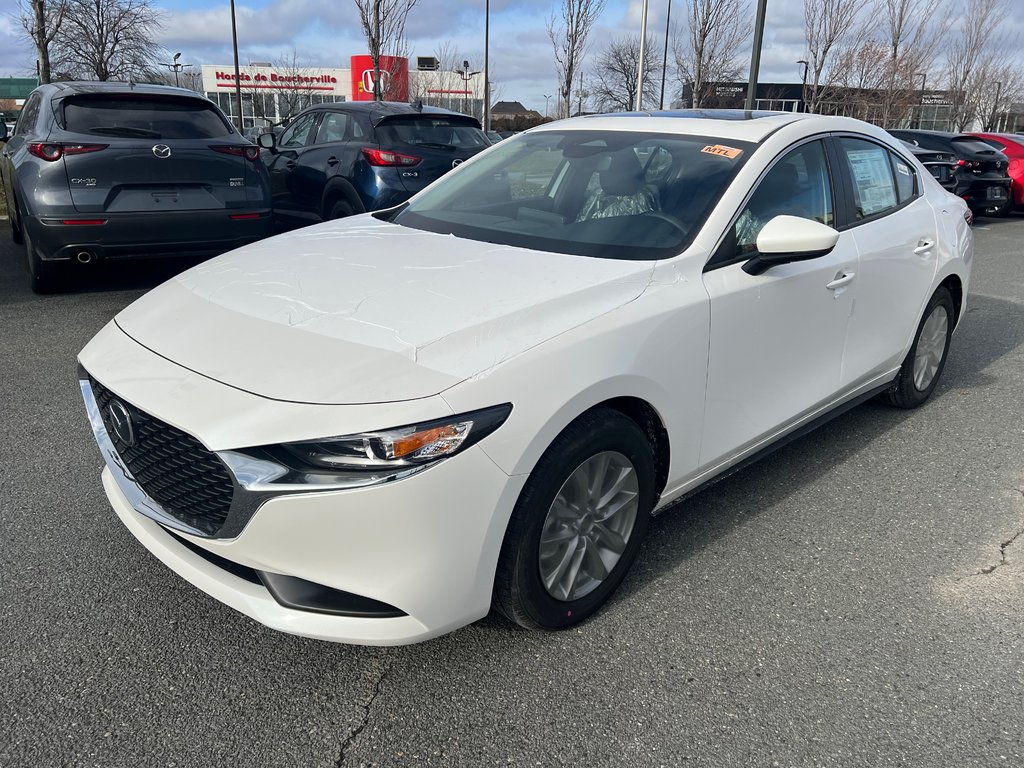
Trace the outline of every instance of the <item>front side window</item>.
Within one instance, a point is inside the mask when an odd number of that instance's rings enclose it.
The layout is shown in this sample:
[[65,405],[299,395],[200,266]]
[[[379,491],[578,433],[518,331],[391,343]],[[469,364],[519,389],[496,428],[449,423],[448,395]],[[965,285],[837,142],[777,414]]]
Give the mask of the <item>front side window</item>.
[[742,256],[756,251],[756,239],[762,228],[775,216],[786,215],[807,218],[829,226],[834,226],[833,195],[822,141],[813,141],[792,150],[777,161],[761,181],[734,224],[735,246],[733,256]]
[[296,148],[305,146],[316,121],[317,113],[310,113],[300,117],[294,121],[292,125],[283,133],[279,146],[283,148]]
[[888,156],[889,152],[880,146],[864,140],[843,137],[839,141],[841,153],[845,160],[853,183],[854,204],[854,216],[858,220],[882,214],[897,206],[897,195],[893,175]]
[[618,131],[551,131],[519,135],[501,142],[478,159],[436,182],[393,219],[396,224],[485,242],[520,246],[539,250],[607,258],[642,260],[666,258],[680,253],[690,243],[741,166],[755,149],[754,144],[703,137]]

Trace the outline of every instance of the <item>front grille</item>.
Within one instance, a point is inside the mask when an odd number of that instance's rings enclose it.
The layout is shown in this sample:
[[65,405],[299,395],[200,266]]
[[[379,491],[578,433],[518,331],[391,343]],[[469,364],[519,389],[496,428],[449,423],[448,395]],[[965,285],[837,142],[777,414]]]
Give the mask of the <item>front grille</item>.
[[163,507],[166,512],[186,525],[207,535],[215,535],[225,523],[232,500],[234,485],[225,465],[195,438],[121,400],[130,415],[134,430],[134,445],[127,446],[113,427],[109,406],[116,396],[90,376],[90,382],[107,432],[120,457],[143,490]]

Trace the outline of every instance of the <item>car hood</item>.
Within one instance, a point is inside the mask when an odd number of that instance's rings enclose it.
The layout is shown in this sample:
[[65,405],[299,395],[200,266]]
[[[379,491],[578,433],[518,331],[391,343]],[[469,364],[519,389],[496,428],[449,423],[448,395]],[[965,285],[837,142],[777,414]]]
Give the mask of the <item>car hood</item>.
[[149,293],[116,316],[117,326],[139,343],[171,361],[222,383],[273,399],[320,404],[347,404],[387,402],[429,397],[638,297],[648,285],[651,262],[587,258],[490,244],[405,228],[366,215],[313,226],[236,250],[191,269]]

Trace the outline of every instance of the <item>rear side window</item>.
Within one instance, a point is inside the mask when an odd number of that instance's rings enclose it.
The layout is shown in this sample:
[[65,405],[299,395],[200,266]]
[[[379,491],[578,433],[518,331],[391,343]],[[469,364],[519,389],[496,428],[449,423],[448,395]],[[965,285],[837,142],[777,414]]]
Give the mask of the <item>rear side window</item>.
[[433,147],[448,149],[471,149],[487,147],[491,144],[480,129],[443,116],[427,115],[411,115],[407,117],[392,118],[377,127],[378,138],[381,145],[393,145],[398,144]]
[[224,137],[232,133],[231,128],[212,104],[198,99],[130,97],[89,97],[67,98],[63,104],[64,127],[71,132],[109,137],[156,139],[203,139]]
[[894,172],[899,203],[901,204],[909,200],[914,197],[916,188],[915,179],[916,177],[912,166],[895,153],[890,153],[891,160]]
[[885,213],[897,206],[897,197],[893,174],[886,149],[867,141],[849,138],[840,138],[841,151],[849,170],[853,185],[855,219],[859,220]]
[[343,141],[346,139],[347,131],[350,121],[349,115],[345,113],[335,112],[328,112],[322,119],[317,135],[315,143],[320,144]]
[[41,98],[38,94],[33,94],[29,99],[22,111],[16,124],[15,133],[18,135],[24,135],[31,132],[37,122],[40,110]]

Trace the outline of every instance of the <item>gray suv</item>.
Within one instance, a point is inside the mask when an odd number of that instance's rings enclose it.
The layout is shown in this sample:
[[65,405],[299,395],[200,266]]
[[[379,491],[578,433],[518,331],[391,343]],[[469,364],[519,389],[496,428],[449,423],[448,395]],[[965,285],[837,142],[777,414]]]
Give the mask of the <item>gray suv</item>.
[[100,259],[163,256],[212,256],[270,235],[273,229],[269,177],[256,147],[242,137],[213,103],[191,91],[165,86],[98,82],[47,84],[35,89],[27,100],[14,131],[0,149],[0,178],[9,213],[13,240],[25,243],[33,290],[41,293],[67,284],[77,268]]

